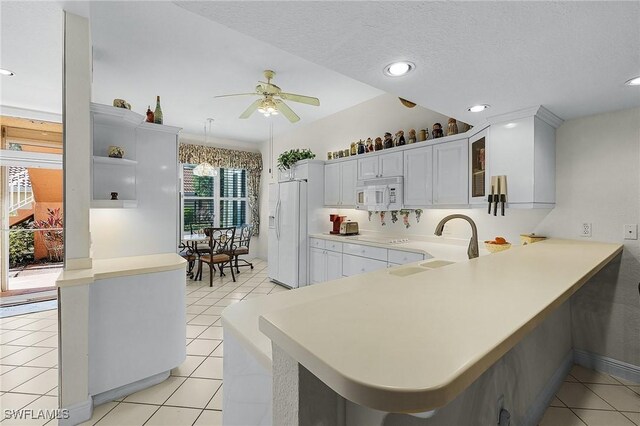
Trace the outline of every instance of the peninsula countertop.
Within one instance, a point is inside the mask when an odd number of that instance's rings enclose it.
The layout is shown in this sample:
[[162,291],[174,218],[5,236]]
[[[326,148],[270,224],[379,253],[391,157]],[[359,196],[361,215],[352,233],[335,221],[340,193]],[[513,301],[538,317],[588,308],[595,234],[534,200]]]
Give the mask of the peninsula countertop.
[[[585,283],[591,277],[622,251],[620,244],[593,243],[554,239],[530,245],[514,247],[507,251],[401,277],[388,272],[418,266],[421,262],[373,272],[239,303],[223,311],[223,323],[252,345],[260,360],[270,365],[270,339],[344,398],[371,408],[391,412],[421,412],[444,406],[465,389]],[[257,339],[256,321],[263,336]]]

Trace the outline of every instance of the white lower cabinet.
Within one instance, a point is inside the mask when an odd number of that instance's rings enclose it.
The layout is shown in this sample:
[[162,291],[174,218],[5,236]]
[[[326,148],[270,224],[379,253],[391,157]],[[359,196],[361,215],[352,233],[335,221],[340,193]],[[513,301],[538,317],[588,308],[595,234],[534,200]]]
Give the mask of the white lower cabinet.
[[[342,243],[337,243],[310,238],[309,261],[309,280],[310,284],[314,284],[332,280],[342,278]],[[327,249],[321,248],[317,246],[324,246],[326,242]],[[329,249],[338,250],[333,251]]]
[[370,272],[386,268],[388,262],[375,259],[366,258],[347,254],[343,254],[342,259],[342,275],[347,277],[363,273]]
[[391,249],[360,244],[344,243],[333,240],[327,240],[316,238],[309,238],[309,283],[314,284],[382,269],[393,266],[419,261],[431,256],[420,253]]

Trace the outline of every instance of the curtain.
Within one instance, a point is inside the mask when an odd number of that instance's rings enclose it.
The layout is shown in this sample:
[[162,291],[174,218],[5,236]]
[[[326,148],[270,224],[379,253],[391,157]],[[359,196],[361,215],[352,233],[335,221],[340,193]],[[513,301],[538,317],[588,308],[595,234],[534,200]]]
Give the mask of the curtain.
[[253,235],[259,235],[259,226],[260,222],[259,209],[259,197],[261,173],[263,168],[262,159],[262,155],[258,152],[253,152],[190,144],[180,143],[179,150],[179,162],[189,164],[199,164],[203,162],[209,162],[213,167],[226,168],[234,168],[247,170],[247,184],[250,215],[250,222],[253,228]]

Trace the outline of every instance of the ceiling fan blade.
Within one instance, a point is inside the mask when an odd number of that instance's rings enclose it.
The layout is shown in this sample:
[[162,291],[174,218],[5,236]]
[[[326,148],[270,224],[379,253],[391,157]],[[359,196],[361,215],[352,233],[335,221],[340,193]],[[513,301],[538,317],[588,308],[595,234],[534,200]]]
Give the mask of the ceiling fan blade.
[[282,101],[277,99],[274,99],[274,101],[277,106],[278,111],[283,115],[292,123],[294,123],[300,120],[300,117],[287,105]]
[[239,118],[244,119],[249,118],[258,108],[263,99],[261,98],[255,101],[241,114]]
[[259,95],[257,96],[261,95],[258,93],[252,92],[254,93],[247,93],[231,94],[214,96],[214,98],[230,97],[237,96],[242,96],[255,95]]
[[312,97],[297,94],[282,92],[278,95],[286,100],[307,104],[315,106],[319,106],[320,102],[318,98]]

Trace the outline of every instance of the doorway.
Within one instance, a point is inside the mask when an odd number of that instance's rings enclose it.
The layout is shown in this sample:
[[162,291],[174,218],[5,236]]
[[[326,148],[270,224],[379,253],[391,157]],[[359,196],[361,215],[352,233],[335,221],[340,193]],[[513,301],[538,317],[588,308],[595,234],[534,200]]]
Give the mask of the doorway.
[[64,249],[63,228],[64,215],[63,208],[62,133],[62,124],[8,117],[0,117],[2,121],[2,140],[0,156],[0,188],[2,203],[2,231],[0,235],[2,255],[1,294],[3,307],[8,303],[22,303],[55,297],[55,281],[62,270]]

